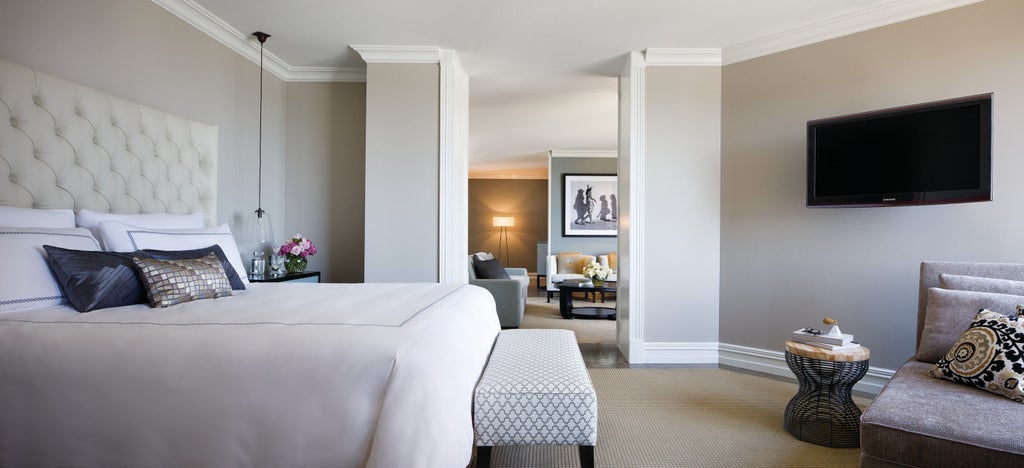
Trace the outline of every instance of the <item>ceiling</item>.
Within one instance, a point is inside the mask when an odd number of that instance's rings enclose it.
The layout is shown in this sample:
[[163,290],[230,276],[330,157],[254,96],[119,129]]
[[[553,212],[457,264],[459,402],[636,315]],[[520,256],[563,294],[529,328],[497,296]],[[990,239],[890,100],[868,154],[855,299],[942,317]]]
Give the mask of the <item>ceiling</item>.
[[172,11],[176,2],[215,16],[239,37],[260,29],[273,35],[265,49],[293,69],[365,67],[365,63],[349,45],[434,46],[456,50],[470,77],[470,172],[477,177],[546,177],[548,150],[614,150],[617,145],[617,77],[629,52],[655,48],[706,48],[719,50],[726,64],[971,3],[975,0],[443,0],[153,0]]

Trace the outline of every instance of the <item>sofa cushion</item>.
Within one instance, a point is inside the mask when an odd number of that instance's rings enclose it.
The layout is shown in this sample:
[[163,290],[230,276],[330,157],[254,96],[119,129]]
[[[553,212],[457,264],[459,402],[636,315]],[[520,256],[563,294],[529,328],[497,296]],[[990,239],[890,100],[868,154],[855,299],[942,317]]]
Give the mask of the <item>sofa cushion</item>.
[[608,266],[613,272],[618,270],[617,265],[617,260],[618,260],[616,252],[611,252],[606,255],[608,262]]
[[1024,466],[1024,440],[1015,428],[1024,426],[1024,413],[1019,404],[993,394],[972,389],[948,381],[935,379],[928,376],[931,364],[911,360],[902,366],[863,414],[861,421],[861,440],[862,458],[869,457],[907,466]]
[[[977,314],[970,326],[945,356],[937,362],[929,372],[930,376],[982,389],[1003,396],[1019,403],[1024,403],[1024,330],[1024,322],[1019,316],[1009,317],[1000,313],[984,310]],[[1022,308],[1018,305],[1018,313]]]
[[477,279],[510,279],[509,275],[501,264],[497,259],[481,260],[474,258],[474,268]]
[[1024,304],[1024,297],[1004,294],[949,290],[929,287],[925,320],[916,356],[917,361],[935,363],[949,351],[968,327],[976,314],[982,309],[987,309],[1007,315],[1015,314],[1017,305]]
[[557,273],[560,274],[582,274],[582,270],[584,263],[584,255],[580,252],[561,252],[556,255]]
[[997,293],[1024,296],[1024,282],[1004,279],[958,275],[946,274],[939,274],[939,284],[940,288],[945,289]]

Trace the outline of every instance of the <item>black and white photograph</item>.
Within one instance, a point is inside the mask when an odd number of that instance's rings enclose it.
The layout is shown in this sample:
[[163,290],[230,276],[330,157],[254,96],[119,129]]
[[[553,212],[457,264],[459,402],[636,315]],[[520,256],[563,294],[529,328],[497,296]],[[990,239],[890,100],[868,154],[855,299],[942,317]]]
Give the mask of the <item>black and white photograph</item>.
[[617,174],[563,174],[563,187],[565,191],[563,197],[563,237],[613,237],[617,235],[618,219]]

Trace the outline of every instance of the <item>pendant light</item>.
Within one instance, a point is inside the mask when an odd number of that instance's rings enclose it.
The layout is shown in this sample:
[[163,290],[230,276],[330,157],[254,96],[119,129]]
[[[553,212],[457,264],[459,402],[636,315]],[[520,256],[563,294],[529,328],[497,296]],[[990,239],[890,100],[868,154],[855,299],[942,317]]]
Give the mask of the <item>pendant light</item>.
[[260,42],[260,68],[259,91],[259,110],[258,175],[257,186],[258,190],[257,209],[249,216],[248,229],[249,239],[252,244],[254,261],[259,258],[260,262],[253,261],[253,275],[263,274],[257,266],[262,265],[263,256],[271,252],[273,248],[273,233],[271,225],[270,215],[262,207],[262,121],[263,99],[263,77],[264,67],[263,63],[264,53],[264,44],[271,35],[258,31],[251,34]]

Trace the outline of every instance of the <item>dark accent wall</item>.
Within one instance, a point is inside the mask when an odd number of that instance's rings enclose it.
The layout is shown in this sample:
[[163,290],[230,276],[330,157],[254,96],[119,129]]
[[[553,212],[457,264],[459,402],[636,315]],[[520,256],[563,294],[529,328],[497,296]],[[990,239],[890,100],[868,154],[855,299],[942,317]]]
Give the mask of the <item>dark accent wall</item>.
[[547,240],[548,201],[547,197],[548,181],[541,179],[470,179],[468,190],[469,231],[468,236],[469,253],[483,251],[498,254],[499,228],[492,227],[492,217],[497,216],[515,216],[515,226],[508,229],[508,244],[511,261],[505,261],[503,248],[503,262],[505,266],[523,267],[532,272],[537,271],[537,243]]

